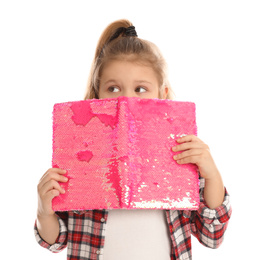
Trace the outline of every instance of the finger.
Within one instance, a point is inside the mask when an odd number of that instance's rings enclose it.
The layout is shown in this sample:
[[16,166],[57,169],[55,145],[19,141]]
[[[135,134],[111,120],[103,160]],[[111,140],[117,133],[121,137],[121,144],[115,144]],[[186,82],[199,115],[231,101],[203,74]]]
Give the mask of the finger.
[[192,156],[186,157],[182,159],[175,161],[179,164],[189,164],[187,163],[197,164],[199,160],[200,156],[198,155],[196,156]]
[[51,179],[53,179],[60,182],[67,182],[68,180],[69,179],[65,176],[56,171],[51,171],[40,181],[44,183],[50,180]]
[[179,160],[192,156],[200,156],[202,154],[203,150],[204,149],[190,149],[192,150],[188,150],[173,156],[173,157],[175,160]]
[[45,197],[46,201],[51,202],[53,198],[59,196],[60,194],[60,192],[58,190],[54,189],[52,190],[51,190],[48,192],[47,192]]
[[178,143],[189,142],[200,140],[201,141],[197,136],[193,135],[187,135],[185,136],[184,136],[176,140]]
[[51,168],[47,170],[45,174],[44,174],[40,180],[41,181],[43,179],[49,174],[53,172],[60,174],[62,174],[62,175],[66,173],[68,171],[58,168]]
[[44,184],[53,179],[54,180],[58,181],[59,182],[67,182],[68,180],[69,179],[65,176],[62,175],[65,174],[65,171],[64,171],[60,169],[61,170],[53,169],[49,169],[51,170],[47,171],[47,174],[43,176],[38,185],[39,190],[40,189],[42,188]]
[[52,180],[49,181],[45,183],[41,189],[39,191],[40,196],[43,197],[50,191],[55,189],[56,190],[60,193],[64,194],[65,192],[65,191],[60,185],[58,182],[52,179]]
[[192,149],[205,149],[207,148],[205,144],[198,142],[188,142],[172,147],[172,149],[175,153],[176,152]]

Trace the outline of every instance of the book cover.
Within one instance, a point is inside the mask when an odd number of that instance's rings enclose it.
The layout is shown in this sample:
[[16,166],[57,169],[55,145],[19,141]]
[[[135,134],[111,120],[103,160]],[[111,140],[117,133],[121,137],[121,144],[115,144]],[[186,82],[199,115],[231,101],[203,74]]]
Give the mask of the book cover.
[[197,135],[195,104],[191,102],[183,102],[168,100],[120,97],[111,99],[97,99],[59,103],[54,105],[53,114],[53,149],[52,166],[67,170],[66,176],[70,179],[67,183],[60,183],[66,192],[53,199],[52,206],[55,211],[102,209],[181,209],[196,210],[199,206],[199,178],[196,165],[191,164],[179,165],[173,158],[174,152],[170,149],[176,145],[176,140],[183,135]]

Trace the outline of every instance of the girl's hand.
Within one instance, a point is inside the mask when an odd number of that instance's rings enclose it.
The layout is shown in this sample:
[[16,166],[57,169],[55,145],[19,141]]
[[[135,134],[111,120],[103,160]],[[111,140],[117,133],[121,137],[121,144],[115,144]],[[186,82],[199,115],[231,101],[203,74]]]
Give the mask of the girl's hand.
[[38,216],[43,217],[48,217],[54,215],[54,212],[52,208],[52,199],[60,194],[64,194],[65,190],[62,188],[58,182],[67,182],[68,180],[69,179],[62,175],[66,173],[66,171],[61,169],[55,168],[51,168],[46,172],[40,180],[38,186],[38,208],[37,212]]
[[192,163],[197,165],[199,169],[200,175],[207,180],[212,179],[218,175],[219,173],[217,168],[212,157],[208,146],[197,137],[194,135],[188,135],[183,137],[182,137],[177,140],[178,145],[172,148],[172,151],[177,152],[182,152],[178,154],[177,154],[173,157],[175,161],[179,164],[183,164]]

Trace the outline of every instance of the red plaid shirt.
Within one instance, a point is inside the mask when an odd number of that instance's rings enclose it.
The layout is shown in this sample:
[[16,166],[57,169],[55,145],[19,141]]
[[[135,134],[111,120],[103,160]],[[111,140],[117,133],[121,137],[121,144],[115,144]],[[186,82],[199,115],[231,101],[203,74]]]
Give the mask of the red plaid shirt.
[[[219,247],[223,240],[224,233],[226,229],[232,212],[227,191],[225,193],[225,198],[222,205],[215,209],[209,209],[205,203],[203,195],[204,183],[204,179],[200,179],[200,208],[196,211],[190,211],[166,210],[167,222],[169,228],[171,240],[171,260],[184,259],[192,259],[191,242],[191,233],[204,245],[210,248],[215,248]],[[72,260],[99,260],[103,259],[103,250],[105,238],[105,232],[108,214],[107,210],[89,210],[85,211],[57,212],[60,228],[60,233],[54,245],[48,244],[41,238],[35,225],[35,233],[36,239],[41,246],[55,253],[62,251],[66,247],[68,246],[67,259]]]

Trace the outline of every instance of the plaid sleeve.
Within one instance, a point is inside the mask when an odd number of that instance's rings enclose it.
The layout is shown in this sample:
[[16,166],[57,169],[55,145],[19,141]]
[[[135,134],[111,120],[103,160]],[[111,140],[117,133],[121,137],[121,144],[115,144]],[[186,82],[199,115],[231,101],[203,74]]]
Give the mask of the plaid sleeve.
[[67,228],[64,220],[61,219],[65,217],[64,215],[60,216],[62,217],[58,216],[59,225],[59,229],[60,231],[58,236],[54,244],[52,245],[48,244],[47,242],[42,239],[37,229],[36,221],[34,227],[35,237],[40,246],[41,246],[49,250],[54,253],[57,253],[62,251],[67,245]]
[[215,209],[211,209],[206,205],[203,194],[204,188],[204,181],[202,178],[200,181],[200,206],[198,210],[193,214],[191,224],[191,231],[194,236],[198,239],[200,243],[210,248],[218,248],[222,244],[224,236],[232,211],[229,199],[229,195],[225,188],[225,195],[224,200],[221,206],[220,206]]

